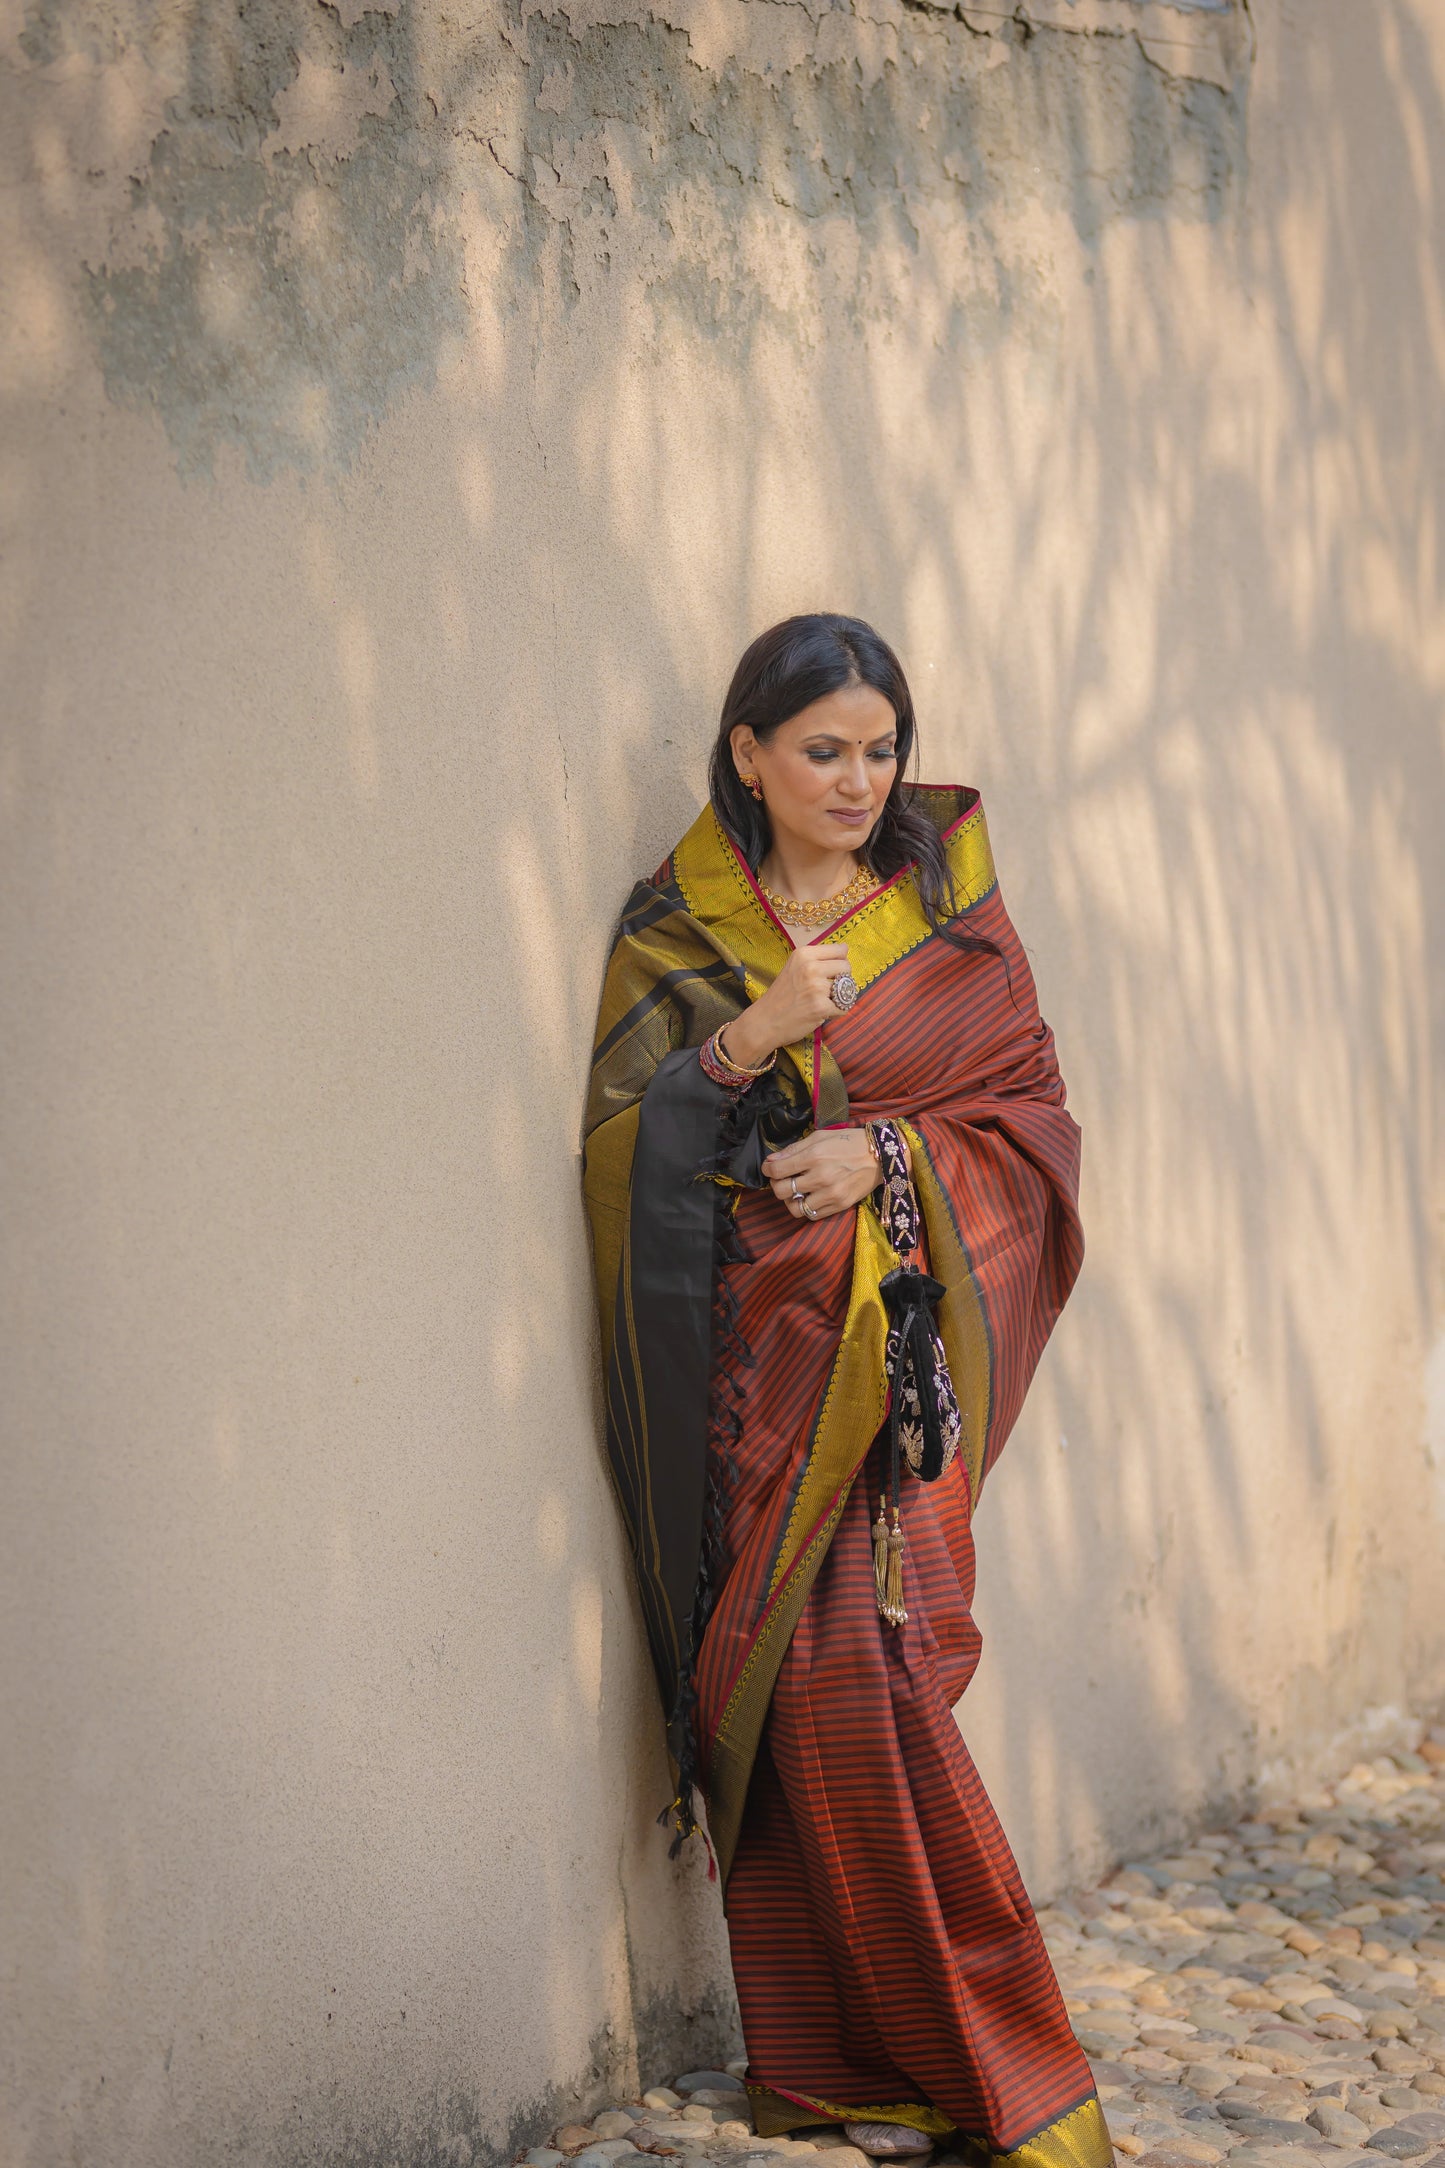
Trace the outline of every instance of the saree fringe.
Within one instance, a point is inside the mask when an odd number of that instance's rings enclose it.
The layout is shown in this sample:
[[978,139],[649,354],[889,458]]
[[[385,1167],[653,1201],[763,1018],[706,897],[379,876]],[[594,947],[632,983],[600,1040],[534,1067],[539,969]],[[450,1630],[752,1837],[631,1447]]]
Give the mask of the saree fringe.
[[[711,1326],[710,1412],[702,1530],[696,1592],[669,1730],[680,1746],[675,1799],[657,1818],[675,1825],[668,1857],[676,1858],[690,1835],[704,1833],[696,1814],[696,1795],[700,1792],[702,1759],[699,1734],[696,1664],[717,1595],[726,1578],[729,1563],[726,1533],[728,1504],[737,1475],[736,1450],[742,1434],[745,1393],[742,1379],[753,1358],[739,1327],[740,1307],[727,1267],[748,1261],[736,1225],[736,1193],[720,1189],[715,1207],[714,1268]],[[727,1109],[722,1118],[723,1158],[737,1142],[737,1109]],[[709,1879],[716,1879],[716,1863],[709,1845]]]

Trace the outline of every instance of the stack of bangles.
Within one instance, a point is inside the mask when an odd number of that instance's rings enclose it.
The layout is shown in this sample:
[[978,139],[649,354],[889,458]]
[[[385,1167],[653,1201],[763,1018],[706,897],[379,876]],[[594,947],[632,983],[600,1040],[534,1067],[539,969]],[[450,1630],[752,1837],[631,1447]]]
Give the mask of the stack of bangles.
[[715,1082],[727,1089],[737,1092],[745,1090],[751,1082],[775,1066],[777,1059],[777,1049],[773,1050],[764,1062],[755,1067],[748,1067],[732,1060],[721,1047],[721,1033],[725,1026],[720,1026],[699,1049],[699,1059],[704,1072]]

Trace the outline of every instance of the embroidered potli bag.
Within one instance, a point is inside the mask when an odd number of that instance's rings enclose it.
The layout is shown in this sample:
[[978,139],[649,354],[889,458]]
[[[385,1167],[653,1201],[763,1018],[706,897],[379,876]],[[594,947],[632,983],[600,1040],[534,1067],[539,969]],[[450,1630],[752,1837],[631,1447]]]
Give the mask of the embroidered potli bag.
[[947,1290],[916,1264],[921,1219],[901,1135],[895,1123],[880,1119],[869,1124],[883,1173],[880,1219],[899,1263],[879,1283],[889,1320],[884,1359],[889,1389],[889,1494],[882,1495],[872,1532],[878,1609],[884,1622],[897,1628],[906,1622],[902,1568],[904,1539],[899,1510],[902,1462],[923,1482],[935,1480],[954,1461],[962,1423],[933,1309]]

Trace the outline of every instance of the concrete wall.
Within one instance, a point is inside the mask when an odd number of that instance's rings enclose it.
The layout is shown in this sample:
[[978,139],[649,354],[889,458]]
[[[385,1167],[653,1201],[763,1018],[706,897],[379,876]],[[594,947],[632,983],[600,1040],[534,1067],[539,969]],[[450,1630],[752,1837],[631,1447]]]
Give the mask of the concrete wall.
[[1445,659],[1445,8],[1436,0],[1030,0],[938,10],[926,1],[609,0],[38,2],[4,10],[0,862],[5,928],[4,2052],[0,2152],[18,2168],[489,2162],[599,2089],[721,2051],[733,2026],[723,1933],[698,1861],[665,1861],[659,1731],[600,1451],[577,1129],[600,966],[620,898],[693,816],[722,684],[745,638],[800,605],[860,610],[896,639],[916,679],[928,775],[978,783],[1085,1136],[1086,1271],[980,1519],[986,1662],[962,1718],[1040,1895],[1305,1758],[1361,1709],[1445,1689],[1445,1426],[1428,933],[1441,924]]

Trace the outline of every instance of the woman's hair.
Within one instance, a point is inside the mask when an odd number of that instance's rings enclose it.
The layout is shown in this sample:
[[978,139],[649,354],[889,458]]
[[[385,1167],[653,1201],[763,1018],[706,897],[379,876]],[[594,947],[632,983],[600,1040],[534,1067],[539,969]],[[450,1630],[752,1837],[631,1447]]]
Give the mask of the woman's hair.
[[957,946],[998,949],[994,942],[953,932],[943,922],[957,915],[957,896],[942,839],[935,823],[913,804],[906,771],[916,749],[917,731],[913,701],[902,666],[890,646],[864,621],[838,614],[814,613],[790,617],[756,637],[739,660],[726,696],[709,769],[709,795],[716,812],[755,874],[771,843],[771,829],[765,806],[743,786],[734,758],[730,734],[740,725],[750,725],[758,741],[766,745],[782,724],[820,698],[859,683],[871,686],[888,701],[896,717],[896,772],[884,807],[864,846],[869,863],[884,881],[911,863],[928,924]]

